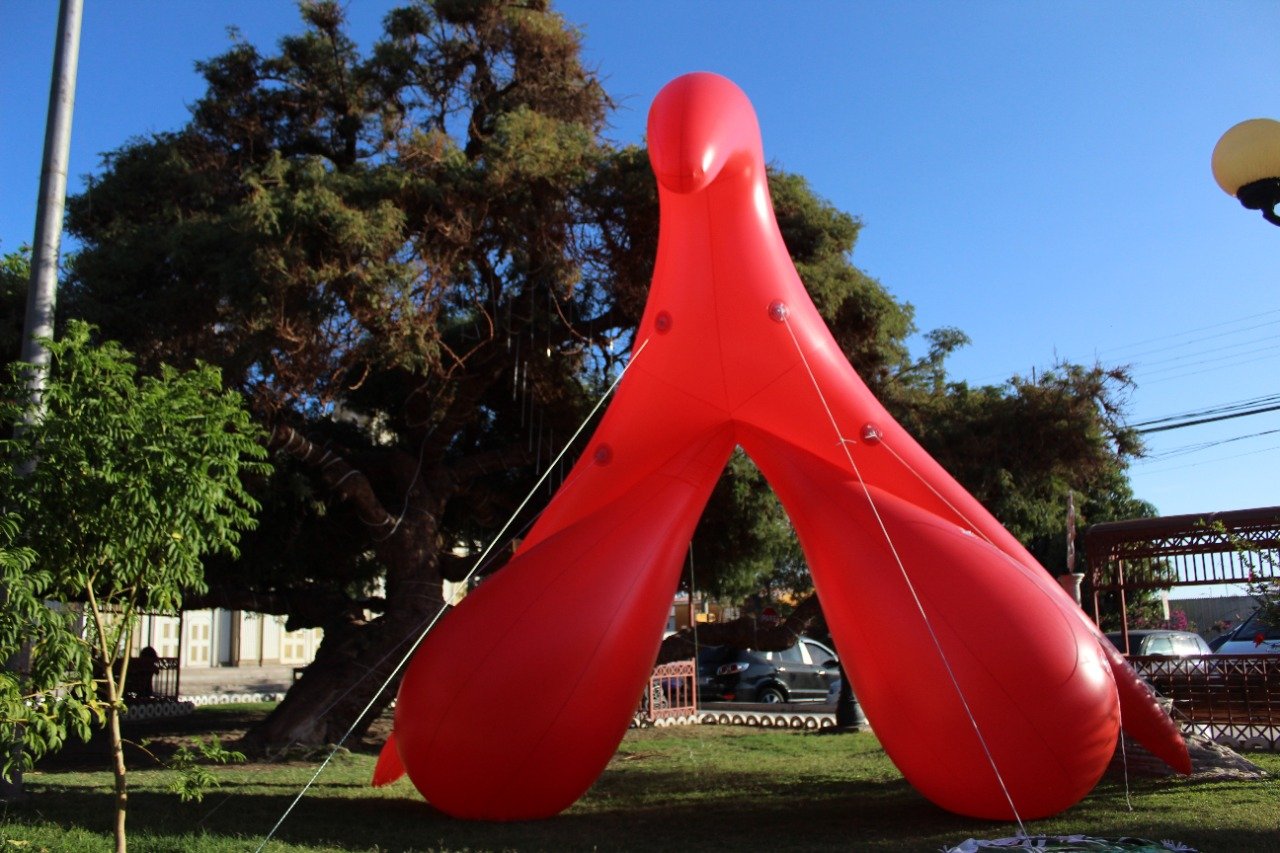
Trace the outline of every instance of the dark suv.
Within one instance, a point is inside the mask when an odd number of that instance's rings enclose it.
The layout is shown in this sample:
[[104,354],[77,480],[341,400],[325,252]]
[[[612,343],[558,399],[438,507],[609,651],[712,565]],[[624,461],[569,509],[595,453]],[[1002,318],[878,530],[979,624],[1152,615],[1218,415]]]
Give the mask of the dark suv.
[[814,640],[802,637],[797,644],[785,650],[773,652],[737,649],[724,646],[703,647],[698,656],[698,702],[740,701],[772,704],[786,702],[826,702],[830,686],[839,679],[838,659],[832,649]]

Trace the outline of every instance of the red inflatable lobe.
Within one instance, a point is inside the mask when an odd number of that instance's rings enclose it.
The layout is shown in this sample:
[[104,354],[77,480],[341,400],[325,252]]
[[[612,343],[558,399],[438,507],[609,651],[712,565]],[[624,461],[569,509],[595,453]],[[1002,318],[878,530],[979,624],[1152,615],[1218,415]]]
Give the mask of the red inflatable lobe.
[[1177,768],[1189,764],[1180,735],[1124,661],[1017,541],[892,419],[854,372],[803,289],[774,220],[756,117],[744,93],[720,76],[694,73],[671,82],[656,98],[649,117],[650,156],[659,187],[661,222],[655,272],[630,367],[588,448],[507,567],[487,581],[441,622],[413,659],[399,691],[393,744],[379,764],[378,779],[394,778],[400,764],[427,799],[453,816],[506,820],[550,816],[574,802],[603,769],[622,737],[652,665],[689,537],[731,450],[740,444],[773,485],[795,524],[845,668],[886,751],[921,793],[949,810],[987,818],[1038,817],[1069,807],[1095,784],[1112,755],[1120,723]]
[[[552,816],[573,803],[603,770],[629,725],[656,655],[689,538],[732,447],[731,433],[725,428],[687,438],[686,450],[635,482],[626,494],[523,548],[508,566],[473,592],[456,610],[445,617],[411,662],[401,685],[395,717],[395,745],[411,780],[431,803],[455,817],[514,820]],[[600,469],[627,465],[626,452],[589,454],[583,464]],[[584,472],[576,487],[581,488],[593,472]]]

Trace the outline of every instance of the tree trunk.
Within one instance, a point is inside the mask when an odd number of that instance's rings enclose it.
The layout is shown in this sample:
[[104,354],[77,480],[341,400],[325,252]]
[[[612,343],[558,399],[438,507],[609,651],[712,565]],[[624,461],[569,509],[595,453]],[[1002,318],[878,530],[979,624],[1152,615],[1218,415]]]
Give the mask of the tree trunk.
[[858,726],[858,707],[847,674],[842,665],[839,670],[841,680],[841,684],[837,700],[835,716],[837,729],[844,730],[855,730]]
[[114,781],[114,798],[115,808],[114,831],[116,853],[127,853],[126,821],[128,802],[126,771],[123,750],[123,741],[120,722],[120,685],[116,682],[110,661],[106,666],[106,682],[108,698],[107,720],[108,724]]
[[767,651],[778,651],[793,646],[801,635],[823,617],[817,596],[815,592],[800,602],[790,616],[779,625],[762,624],[751,614],[726,622],[700,624],[695,628],[685,628],[666,638],[661,645],[657,660],[658,664],[695,657],[698,648],[719,645]]
[[439,580],[434,582],[433,608],[390,606],[390,613],[369,622],[350,622],[327,628],[317,656],[271,714],[247,734],[242,746],[253,751],[272,752],[298,747],[312,747],[338,744],[347,738],[362,736],[395,696],[400,674],[397,668],[441,604]]
[[[312,468],[315,477],[343,507],[354,513],[371,533],[370,547],[387,570],[382,615],[368,620],[360,603],[329,587],[258,595],[242,590],[221,590],[200,598],[197,606],[232,606],[289,615],[292,624],[324,627],[325,635],[316,657],[273,712],[246,735],[243,747],[261,752],[328,745],[363,734],[394,697],[403,661],[443,606],[441,570],[442,544],[437,525],[450,498],[475,477],[528,461],[525,448],[493,449],[433,470],[420,471],[421,459],[400,452],[399,460],[364,469],[331,448],[321,448],[290,427],[274,429],[269,445]],[[382,495],[392,495],[398,516],[388,512]]]

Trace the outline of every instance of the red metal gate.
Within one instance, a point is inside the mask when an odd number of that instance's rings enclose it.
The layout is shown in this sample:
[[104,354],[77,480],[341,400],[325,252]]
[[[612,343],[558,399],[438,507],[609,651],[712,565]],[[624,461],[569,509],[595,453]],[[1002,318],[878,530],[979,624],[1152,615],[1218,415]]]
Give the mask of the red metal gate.
[[651,725],[661,725],[679,722],[693,722],[697,721],[696,668],[695,661],[691,659],[661,664],[655,668],[650,678],[637,715],[639,723]]

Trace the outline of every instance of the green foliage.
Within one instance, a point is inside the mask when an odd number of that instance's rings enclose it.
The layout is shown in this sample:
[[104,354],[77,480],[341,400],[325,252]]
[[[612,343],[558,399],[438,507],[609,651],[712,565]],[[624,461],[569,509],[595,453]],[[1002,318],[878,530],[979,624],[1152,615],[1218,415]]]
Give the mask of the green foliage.
[[[94,722],[102,723],[102,708],[92,690],[92,672],[88,647],[74,634],[72,614],[64,609],[49,606],[45,600],[53,591],[54,573],[42,564],[32,547],[17,544],[22,526],[18,515],[6,514],[0,518],[0,586],[3,590],[3,603],[0,607],[0,657],[9,663],[0,674],[0,749],[4,750],[0,772],[8,776],[15,770],[27,770],[43,754],[57,751],[71,735],[87,742]],[[9,747],[20,740],[24,749],[16,752]]]
[[[51,574],[49,591],[73,600],[92,590],[101,603],[120,603],[151,612],[176,612],[184,590],[199,590],[203,583],[201,558],[207,553],[234,552],[240,530],[250,526],[257,503],[244,488],[240,472],[267,471],[257,429],[249,419],[238,396],[223,391],[217,370],[208,366],[186,372],[164,367],[158,376],[138,376],[129,354],[113,341],[92,346],[89,326],[73,321],[60,341],[48,343],[54,363],[39,422],[16,438],[0,442],[9,458],[40,460],[30,477],[8,467],[0,477],[6,503],[24,517],[23,540],[39,544],[40,565]],[[4,422],[15,423],[25,408],[20,373],[12,372],[0,409]]]
[[1229,541],[1232,547],[1248,570],[1247,593],[1256,602],[1260,621],[1270,626],[1280,626],[1280,565],[1277,561],[1277,553],[1273,546],[1265,548],[1248,538],[1229,532],[1221,521],[1215,521],[1210,526],[1212,530]]
[[[18,759],[29,767],[32,757],[59,747],[69,732],[86,738],[93,715],[101,717],[103,706],[95,697],[94,663],[105,678],[107,703],[117,700],[125,672],[115,676],[114,661],[128,653],[131,629],[138,612],[177,612],[184,591],[200,589],[203,583],[202,557],[219,552],[234,553],[240,530],[250,527],[256,503],[241,483],[242,474],[267,471],[258,435],[237,395],[223,391],[216,369],[205,367],[185,372],[163,367],[158,376],[139,377],[129,354],[114,342],[93,345],[89,326],[73,321],[60,341],[46,341],[52,360],[39,417],[11,439],[0,440],[0,452],[12,462],[0,467],[0,504],[6,508],[4,573],[8,597],[0,613],[0,655],[9,658],[29,642],[30,658],[24,675],[5,674],[5,745],[21,730],[24,754]],[[13,364],[0,392],[0,421],[11,424],[21,421],[29,405],[22,364]],[[92,620],[84,638],[74,629],[69,605],[76,605]],[[32,472],[21,460],[37,460]]]
[[0,364],[20,358],[26,303],[30,282],[30,247],[23,246],[16,252],[0,255],[0,324]]
[[729,602],[738,602],[764,590],[769,596],[802,595],[812,590],[812,582],[790,522],[780,503],[747,455],[738,449],[731,458],[724,475],[720,480],[696,531],[682,583],[685,588]]
[[207,741],[200,739],[189,745],[180,746],[169,760],[169,767],[178,773],[170,788],[184,802],[201,802],[207,792],[220,786],[220,781],[208,768],[209,764],[221,765],[244,762],[247,758],[243,753],[226,749],[218,736],[214,736]]
[[1155,513],[1154,508],[1134,498],[1126,480],[1127,461],[1142,449],[1135,435],[1123,423],[1124,397],[1132,383],[1124,370],[1063,364],[1030,379],[1016,376],[1004,385],[974,388],[962,383],[938,388],[931,382],[912,389],[897,389],[891,398],[895,415],[921,442],[925,448],[1052,571],[1063,571],[1065,556],[1066,499],[1068,491],[1076,492],[1079,525]]

